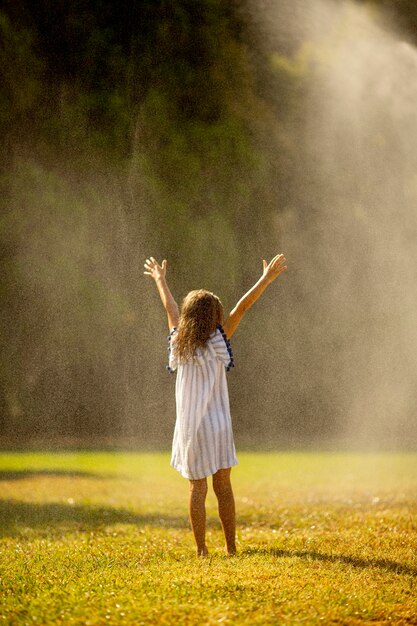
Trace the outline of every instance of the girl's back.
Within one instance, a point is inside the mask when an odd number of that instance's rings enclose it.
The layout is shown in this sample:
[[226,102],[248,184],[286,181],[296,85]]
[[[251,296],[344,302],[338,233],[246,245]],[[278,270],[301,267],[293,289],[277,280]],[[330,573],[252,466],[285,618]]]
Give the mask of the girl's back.
[[220,323],[209,337],[204,346],[197,347],[192,357],[180,359],[177,353],[178,330],[173,328],[169,336],[169,358],[168,369],[172,372],[177,370],[176,391],[176,409],[177,417],[174,435],[171,465],[187,478],[195,480],[211,475],[220,469],[230,467],[237,464],[231,421],[226,375],[226,371],[233,367],[233,356],[230,344],[225,335]]

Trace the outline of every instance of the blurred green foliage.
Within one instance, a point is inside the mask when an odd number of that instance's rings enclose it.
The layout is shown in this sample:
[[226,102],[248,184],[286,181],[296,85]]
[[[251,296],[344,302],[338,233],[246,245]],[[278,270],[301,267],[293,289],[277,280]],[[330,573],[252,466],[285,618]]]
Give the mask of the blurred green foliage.
[[[141,264],[146,254],[169,258],[174,292],[182,295],[204,282],[230,305],[253,276],[255,265],[279,248],[282,225],[310,219],[308,208],[293,184],[307,160],[300,141],[305,117],[303,104],[313,65],[323,62],[323,50],[318,43],[304,42],[292,53],[282,43],[261,41],[251,32],[250,4],[237,0],[140,0],[119,4],[104,0],[58,2],[21,0],[5,2],[0,13],[0,130],[3,140],[0,164],[1,307],[3,319],[0,360],[1,433],[26,437],[47,432],[65,435],[119,434],[128,422],[131,433],[145,438],[153,428],[138,420],[137,410],[144,405],[154,416],[167,408],[158,391],[137,391],[139,371],[144,389],[154,375],[148,359],[160,360],[161,343],[154,341],[155,322],[149,320],[148,308],[156,303],[140,292]],[[400,13],[412,36],[416,34],[417,9],[413,1],[382,3]],[[300,410],[306,401],[299,392]],[[250,355],[256,336],[246,349]]]

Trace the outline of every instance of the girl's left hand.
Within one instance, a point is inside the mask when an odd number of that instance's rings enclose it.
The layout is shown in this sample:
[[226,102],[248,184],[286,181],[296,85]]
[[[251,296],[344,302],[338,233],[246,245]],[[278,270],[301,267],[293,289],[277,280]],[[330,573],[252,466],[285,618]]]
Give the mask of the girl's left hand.
[[277,278],[283,271],[287,269],[286,260],[283,254],[278,254],[268,264],[266,260],[263,260],[263,277],[267,278],[268,282],[271,282]]
[[161,267],[156,260],[152,257],[148,258],[150,259],[146,259],[144,266],[146,270],[144,274],[152,277],[155,281],[159,278],[165,278],[166,272],[167,261],[163,260]]

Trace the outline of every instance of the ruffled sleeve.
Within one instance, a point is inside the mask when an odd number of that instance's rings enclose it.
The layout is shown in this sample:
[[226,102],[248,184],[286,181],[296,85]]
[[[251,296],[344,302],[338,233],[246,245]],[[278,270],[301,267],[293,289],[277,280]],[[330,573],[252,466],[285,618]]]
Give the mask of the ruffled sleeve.
[[232,350],[230,342],[227,338],[223,328],[219,323],[215,332],[210,341],[210,345],[214,350],[218,359],[225,365],[226,371],[229,371],[234,365],[234,359]]
[[174,373],[177,368],[177,359],[175,355],[175,352],[172,345],[176,335],[177,329],[175,326],[171,331],[168,336],[168,364],[166,367],[170,373]]

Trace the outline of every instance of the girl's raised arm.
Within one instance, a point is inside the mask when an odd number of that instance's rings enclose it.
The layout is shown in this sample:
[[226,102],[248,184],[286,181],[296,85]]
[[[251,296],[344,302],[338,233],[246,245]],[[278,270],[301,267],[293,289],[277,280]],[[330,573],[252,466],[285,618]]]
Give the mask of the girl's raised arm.
[[179,311],[178,306],[166,282],[166,271],[167,261],[163,260],[161,267],[156,260],[152,256],[148,259],[147,258],[144,266],[146,270],[143,274],[151,276],[154,280],[163,304],[167,314],[168,324],[170,330],[178,325],[179,315]]
[[224,324],[224,332],[229,339],[235,331],[246,311],[254,304],[269,284],[270,284],[288,267],[285,264],[286,260],[283,254],[279,254],[272,259],[269,264],[263,259],[263,274],[251,289],[240,299],[234,308],[230,313]]

